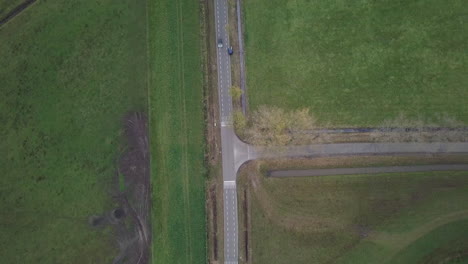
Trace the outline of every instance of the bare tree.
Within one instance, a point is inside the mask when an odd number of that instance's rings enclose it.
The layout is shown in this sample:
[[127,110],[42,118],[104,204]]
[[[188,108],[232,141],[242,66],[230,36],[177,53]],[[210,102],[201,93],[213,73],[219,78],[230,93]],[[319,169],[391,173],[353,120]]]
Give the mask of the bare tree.
[[308,109],[303,109],[292,111],[286,111],[277,107],[262,106],[253,112],[248,121],[245,133],[246,140],[256,145],[275,146],[282,146],[299,143],[311,135],[303,133],[294,133],[294,131],[298,131],[312,129],[315,124],[315,119],[311,117]]

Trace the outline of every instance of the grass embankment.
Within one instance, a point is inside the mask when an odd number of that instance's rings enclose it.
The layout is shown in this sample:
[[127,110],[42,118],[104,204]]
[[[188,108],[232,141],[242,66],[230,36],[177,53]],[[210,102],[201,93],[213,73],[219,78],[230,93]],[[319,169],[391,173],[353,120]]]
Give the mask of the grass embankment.
[[[250,243],[252,263],[385,263],[413,263],[434,257],[438,259],[459,258],[468,251],[467,243],[468,231],[468,172],[432,172],[425,173],[331,176],[304,178],[300,179],[286,178],[281,179],[254,177],[249,185],[251,209],[251,236]],[[451,244],[458,247],[451,248]]]
[[24,0],[0,0],[0,20],[2,19],[11,12],[11,11],[24,2],[26,1]]
[[336,126],[378,126],[385,120],[393,120],[401,112],[410,118],[432,119],[438,113],[446,113],[464,122],[468,122],[468,106],[463,99],[468,96],[466,66],[468,59],[466,48],[468,37],[464,16],[468,11],[468,6],[464,0],[444,1],[433,0],[415,1],[361,1],[257,0],[243,3],[246,28],[245,32],[248,93],[251,109],[255,109],[264,104],[290,109],[308,107],[322,124]]
[[201,43],[199,15],[199,1],[179,0],[177,1],[149,1],[149,8],[150,70],[150,134],[151,138],[153,202],[152,213],[153,235],[153,263],[206,263],[206,249],[205,200],[204,187],[205,183],[204,154],[203,96],[200,47]]
[[146,53],[145,6],[130,0],[116,2],[107,0],[99,1],[84,0],[80,1],[39,1],[0,29],[0,55],[2,62],[0,73],[0,118],[1,122],[0,163],[2,174],[0,181],[0,253],[3,263],[109,263],[117,252],[106,230],[90,228],[87,222],[89,216],[109,211],[114,205],[110,198],[109,181],[115,175],[121,137],[122,116],[129,110],[146,110]]

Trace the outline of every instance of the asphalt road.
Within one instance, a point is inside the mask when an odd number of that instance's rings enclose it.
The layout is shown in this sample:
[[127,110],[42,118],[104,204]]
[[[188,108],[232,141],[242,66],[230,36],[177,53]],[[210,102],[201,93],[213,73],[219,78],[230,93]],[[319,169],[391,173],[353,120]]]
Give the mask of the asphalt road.
[[230,58],[227,52],[227,48],[229,45],[229,38],[227,30],[226,32],[228,21],[228,5],[227,0],[215,0],[215,17],[216,37],[215,41],[217,45],[219,39],[222,39],[223,47],[218,47],[217,54],[218,87],[221,133],[222,161],[222,166],[224,186],[224,193],[223,197],[224,203],[224,259],[225,263],[234,264],[238,264],[238,241],[237,202],[236,175],[237,169],[235,166],[234,142],[237,138],[234,132],[232,124],[232,99],[229,92],[231,85],[231,71]]
[[341,168],[319,169],[293,170],[278,170],[269,172],[267,176],[274,177],[296,177],[319,176],[346,175],[366,174],[387,173],[419,172],[438,171],[468,171],[468,164],[449,164],[445,165],[441,164],[435,164],[433,165],[402,166],[373,167],[351,168]]

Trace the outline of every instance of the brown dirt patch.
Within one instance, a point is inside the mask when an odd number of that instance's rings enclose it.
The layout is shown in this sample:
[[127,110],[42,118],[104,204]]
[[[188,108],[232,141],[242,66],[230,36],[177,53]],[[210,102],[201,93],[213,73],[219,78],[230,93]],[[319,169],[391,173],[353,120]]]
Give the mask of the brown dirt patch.
[[118,192],[116,197],[125,213],[130,217],[117,225],[117,237],[120,249],[120,254],[115,258],[114,263],[119,263],[124,259],[129,263],[133,263],[144,264],[149,263],[150,255],[151,234],[150,219],[150,161],[148,131],[148,123],[146,115],[138,112],[126,114],[124,121],[125,136],[127,140],[126,150],[122,155],[119,161],[118,169],[119,173],[118,177],[123,176],[124,184],[124,190]]

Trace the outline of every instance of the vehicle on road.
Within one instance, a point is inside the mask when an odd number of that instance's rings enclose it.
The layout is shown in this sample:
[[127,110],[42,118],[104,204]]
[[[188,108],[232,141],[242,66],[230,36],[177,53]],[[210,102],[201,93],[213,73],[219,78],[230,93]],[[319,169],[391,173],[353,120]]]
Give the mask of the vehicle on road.
[[222,48],[223,47],[223,43],[222,39],[218,39],[218,45],[217,43],[218,48]]
[[232,55],[233,54],[233,50],[232,46],[231,46],[227,48],[227,51],[229,55]]

